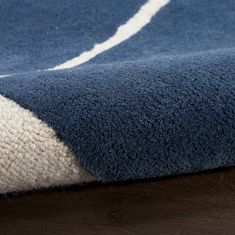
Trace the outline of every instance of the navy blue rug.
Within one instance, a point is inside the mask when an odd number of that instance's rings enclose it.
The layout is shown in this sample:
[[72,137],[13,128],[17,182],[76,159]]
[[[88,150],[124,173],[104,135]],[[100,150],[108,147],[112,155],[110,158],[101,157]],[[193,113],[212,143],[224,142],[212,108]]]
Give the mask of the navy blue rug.
[[[0,109],[0,163],[0,176],[0,191],[5,192],[9,191],[95,180],[103,182],[146,178],[201,171],[203,170],[235,165],[235,0],[205,0],[130,0],[126,1],[116,0],[93,1],[79,0],[59,0],[42,1],[30,0],[18,1],[0,0]],[[17,180],[18,185],[10,188],[6,185]],[[71,157],[67,165],[62,159]],[[49,130],[53,134],[45,137]],[[10,163],[6,167],[6,158]],[[47,128],[45,134],[42,128]],[[23,116],[23,112],[30,116]]]

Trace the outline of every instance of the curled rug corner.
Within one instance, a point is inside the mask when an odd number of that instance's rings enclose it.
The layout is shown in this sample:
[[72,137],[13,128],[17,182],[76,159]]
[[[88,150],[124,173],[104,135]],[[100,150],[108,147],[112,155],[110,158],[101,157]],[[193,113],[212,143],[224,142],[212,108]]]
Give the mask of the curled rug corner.
[[235,1],[171,0],[120,0],[100,1],[70,0],[63,0],[38,1],[0,0],[0,168],[0,193],[94,181],[108,182],[128,180],[135,180],[202,171],[215,168],[235,166]]
[[79,161],[64,143],[57,138],[55,132],[46,124],[37,118],[29,111],[21,107],[14,102],[0,95],[0,168],[0,193],[5,193],[10,192],[36,189],[41,188],[87,182],[96,180],[93,176],[81,167]]

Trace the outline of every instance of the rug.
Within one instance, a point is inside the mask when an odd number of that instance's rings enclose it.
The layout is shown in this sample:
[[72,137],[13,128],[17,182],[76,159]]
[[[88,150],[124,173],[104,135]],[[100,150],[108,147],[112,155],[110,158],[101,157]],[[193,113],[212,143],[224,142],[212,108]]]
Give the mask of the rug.
[[22,0],[0,0],[0,193],[35,189],[95,181],[106,182],[152,178],[194,172],[235,165],[235,0],[205,0],[105,0],[101,1],[91,0]]

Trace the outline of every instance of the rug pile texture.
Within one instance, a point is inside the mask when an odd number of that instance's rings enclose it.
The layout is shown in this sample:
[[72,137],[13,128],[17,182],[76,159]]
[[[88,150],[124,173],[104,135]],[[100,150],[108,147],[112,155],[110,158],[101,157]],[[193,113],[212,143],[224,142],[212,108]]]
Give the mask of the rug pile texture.
[[235,0],[230,0],[104,0],[100,1],[88,0],[52,0],[48,1],[28,0],[0,0],[0,193],[94,181],[108,182],[140,179],[195,172],[215,168],[235,165]]

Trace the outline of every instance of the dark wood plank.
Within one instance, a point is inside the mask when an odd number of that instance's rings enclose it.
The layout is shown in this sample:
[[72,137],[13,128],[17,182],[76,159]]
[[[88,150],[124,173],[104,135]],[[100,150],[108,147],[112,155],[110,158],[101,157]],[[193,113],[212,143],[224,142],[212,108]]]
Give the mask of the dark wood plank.
[[225,169],[210,172],[192,175],[172,177],[154,180],[145,181],[103,185],[98,184],[87,186],[82,186],[70,187],[63,190],[59,189],[41,192],[34,192],[23,194],[2,196],[0,200],[0,235],[29,234],[39,235],[48,234],[67,234],[71,235],[75,234],[84,235],[88,234],[97,235],[128,235],[135,234],[139,235],[166,234],[182,235],[191,234],[235,234],[235,169]]

